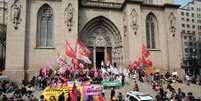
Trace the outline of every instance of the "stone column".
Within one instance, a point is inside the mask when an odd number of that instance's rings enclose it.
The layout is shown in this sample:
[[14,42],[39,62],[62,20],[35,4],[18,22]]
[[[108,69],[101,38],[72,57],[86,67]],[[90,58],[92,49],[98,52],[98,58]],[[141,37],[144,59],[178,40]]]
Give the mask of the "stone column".
[[[74,50],[76,46],[76,42],[78,38],[78,22],[79,24],[78,17],[79,10],[78,7],[79,9],[78,3],[79,5],[78,0],[63,0],[62,5],[63,3],[62,7],[63,5],[63,11],[65,11],[65,15],[64,19],[61,19],[58,21],[62,20],[66,22],[64,28],[64,32],[60,32],[60,33],[68,33],[66,34],[65,34],[64,39],[65,40],[68,40],[71,44],[71,45]],[[69,20],[67,16],[68,16],[68,13],[72,14],[70,13],[72,13],[73,17],[72,20]],[[69,12],[71,11],[69,7],[69,11],[68,8],[68,5],[72,5],[72,8],[71,8],[73,11],[74,12]],[[69,58],[67,58],[67,61],[71,61],[71,59]],[[68,26],[68,23],[72,25],[70,26]],[[60,26],[60,25],[61,24],[57,25]],[[59,49],[62,50],[64,49]],[[60,30],[62,31],[62,29]],[[62,41],[64,42],[66,41]],[[60,48],[62,48],[61,46]]]
[[105,59],[104,62],[107,62],[107,47],[104,47],[104,55]]
[[93,58],[94,62],[93,60],[93,66],[96,67],[96,47],[93,47]]
[[[25,68],[24,63],[25,65],[25,37],[27,29],[27,21],[26,23],[27,15],[27,2],[30,0],[20,0],[20,2],[14,2],[14,0],[10,0],[12,1],[8,2],[8,18],[9,20],[7,22],[7,35],[6,54],[6,61],[4,75],[8,76],[11,80],[16,80],[14,81],[20,82],[23,80],[24,80]],[[12,8],[14,4],[18,5],[18,9],[22,11],[20,12],[16,12],[14,9],[16,8]],[[15,13],[19,15],[19,17],[15,17]]]

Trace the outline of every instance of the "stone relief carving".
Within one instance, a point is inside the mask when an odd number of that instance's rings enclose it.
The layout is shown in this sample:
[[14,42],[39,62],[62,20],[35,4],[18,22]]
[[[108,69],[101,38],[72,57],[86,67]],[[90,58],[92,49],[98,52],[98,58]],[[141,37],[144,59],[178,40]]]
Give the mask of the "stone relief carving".
[[21,5],[20,0],[14,0],[13,4],[11,6],[11,14],[10,15],[12,24],[14,24],[14,29],[17,30],[18,28],[18,23],[19,25],[22,19],[21,18],[21,10],[22,6]]
[[65,24],[68,28],[68,31],[72,31],[71,30],[74,24],[74,15],[75,9],[74,9],[72,4],[70,2],[65,10]]
[[130,14],[131,22],[131,26],[134,32],[134,34],[136,34],[138,29],[138,23],[137,25],[138,15],[135,9],[133,8]]
[[127,22],[127,15],[125,11],[123,13],[123,19],[124,31],[124,36],[126,37],[128,30],[128,26],[127,28],[128,23]]
[[98,47],[105,47],[106,46],[106,42],[104,38],[102,37],[104,36],[99,36],[101,35],[97,36],[96,40],[95,41],[95,46]]
[[174,14],[172,12],[169,17],[169,28],[170,30],[173,34],[173,36],[176,31],[176,18]]

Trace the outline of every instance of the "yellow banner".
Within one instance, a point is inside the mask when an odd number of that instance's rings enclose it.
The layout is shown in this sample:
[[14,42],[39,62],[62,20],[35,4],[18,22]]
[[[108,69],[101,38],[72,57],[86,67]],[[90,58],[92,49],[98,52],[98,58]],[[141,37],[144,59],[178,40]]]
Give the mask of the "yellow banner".
[[[55,98],[56,100],[57,101],[58,101],[58,98],[60,94],[62,94],[63,91],[64,93],[65,99],[69,98],[68,97],[68,92],[69,94],[72,90],[73,86],[63,86],[65,87],[56,88],[46,87],[43,92],[43,94],[46,100],[49,101],[50,101],[50,98],[51,96]],[[82,86],[78,86],[76,87],[78,91],[79,90],[81,94],[81,101],[83,101],[83,99],[84,95]]]

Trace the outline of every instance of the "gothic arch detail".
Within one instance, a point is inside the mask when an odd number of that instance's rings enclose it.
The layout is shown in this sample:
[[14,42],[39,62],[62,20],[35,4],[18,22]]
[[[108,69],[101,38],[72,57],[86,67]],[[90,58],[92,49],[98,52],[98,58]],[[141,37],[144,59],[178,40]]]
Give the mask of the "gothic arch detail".
[[158,41],[159,43],[158,39],[158,35],[159,37],[158,32],[158,25],[156,16],[152,13],[149,13],[146,17],[145,23],[146,27],[146,38],[147,48],[150,49],[157,49],[158,47]]
[[123,48],[122,43],[122,38],[118,29],[114,24],[112,21],[107,18],[102,16],[98,16],[89,21],[88,22],[82,29],[80,33],[79,32],[79,37],[81,41],[85,43],[88,47],[108,47],[112,48],[112,61],[117,63],[121,63],[123,62],[123,58],[122,49]]
[[46,48],[53,47],[53,11],[51,7],[47,4],[44,4],[43,7],[42,5],[38,11],[37,20],[37,29],[36,46],[39,48]]

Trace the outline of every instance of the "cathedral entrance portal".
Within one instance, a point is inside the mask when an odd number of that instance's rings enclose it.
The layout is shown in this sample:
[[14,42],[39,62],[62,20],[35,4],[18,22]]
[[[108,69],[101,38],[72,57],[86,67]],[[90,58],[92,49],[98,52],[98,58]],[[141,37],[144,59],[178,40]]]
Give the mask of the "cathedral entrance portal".
[[115,25],[108,19],[102,16],[100,16],[93,19],[86,24],[79,35],[80,40],[85,43],[85,45],[89,47],[91,51],[92,54],[90,58],[93,62],[93,67],[100,67],[102,61],[106,63],[107,62],[111,63],[111,64],[115,62],[118,64],[122,64],[123,60],[123,54],[122,49],[123,51],[122,43],[122,39],[120,33]]
[[99,67],[97,68],[101,67],[101,62],[104,61],[105,61],[104,54],[105,56],[104,52],[104,48],[95,48],[97,49],[96,52],[96,67]]

